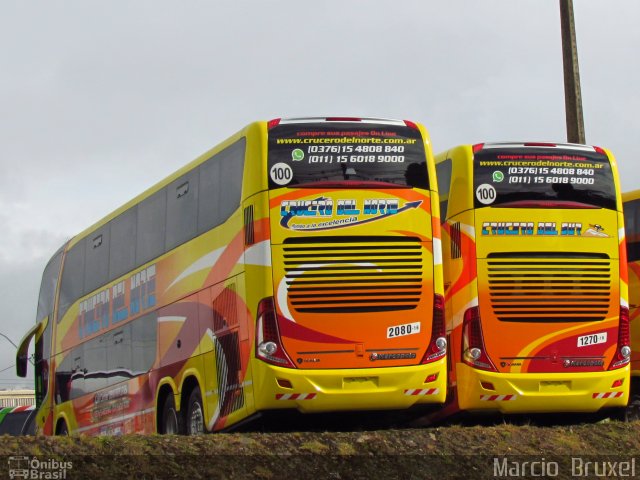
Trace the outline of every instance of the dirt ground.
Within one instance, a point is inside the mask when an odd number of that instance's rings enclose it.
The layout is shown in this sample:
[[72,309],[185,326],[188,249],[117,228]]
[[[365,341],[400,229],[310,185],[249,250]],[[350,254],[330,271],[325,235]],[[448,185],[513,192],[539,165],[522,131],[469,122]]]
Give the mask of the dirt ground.
[[535,425],[503,423],[413,428],[372,429],[356,431],[322,431],[316,427],[302,431],[250,431],[189,437],[180,436],[66,437],[0,437],[0,453],[6,461],[0,461],[0,477],[85,479],[120,478],[152,479],[199,479],[362,479],[529,478],[537,475],[552,478],[611,478],[640,476],[640,422],[605,421],[562,425]]

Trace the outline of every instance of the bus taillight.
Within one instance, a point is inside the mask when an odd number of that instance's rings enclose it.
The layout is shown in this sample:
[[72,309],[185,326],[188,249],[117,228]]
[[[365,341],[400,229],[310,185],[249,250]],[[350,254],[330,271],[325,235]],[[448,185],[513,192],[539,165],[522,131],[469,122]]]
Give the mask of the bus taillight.
[[471,307],[464,312],[462,337],[463,362],[475,368],[491,371],[497,371],[497,370],[488,356],[485,348],[480,320],[479,307]]
[[284,350],[279,333],[277,317],[273,297],[268,297],[261,300],[258,306],[256,333],[256,357],[268,363],[282,367],[295,368],[295,366]]
[[434,300],[432,330],[431,340],[423,358],[421,364],[432,362],[441,358],[446,354],[446,349],[447,345],[445,323],[444,299],[442,295],[434,294]]
[[608,369],[609,370],[620,368],[628,364],[630,360],[631,349],[630,346],[630,338],[629,311],[628,307],[621,305],[620,308],[617,349],[613,360]]
[[406,126],[415,130],[419,130],[419,128],[416,123],[408,120],[404,120],[404,122]]

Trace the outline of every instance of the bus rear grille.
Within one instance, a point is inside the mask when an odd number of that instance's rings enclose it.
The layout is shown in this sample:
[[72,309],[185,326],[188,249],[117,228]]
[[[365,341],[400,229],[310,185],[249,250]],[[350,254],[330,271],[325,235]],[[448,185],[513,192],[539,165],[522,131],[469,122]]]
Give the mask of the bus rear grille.
[[510,258],[504,253],[488,259],[487,271],[491,306],[496,317],[502,321],[548,322],[599,321],[606,318],[611,302],[611,263],[606,256],[599,254],[583,254],[572,256],[559,257],[556,252],[553,256],[541,254],[525,257],[515,254]]
[[285,274],[290,305],[299,313],[313,313],[336,314],[408,310],[416,308],[421,299],[424,270],[423,249],[419,239],[410,237],[317,237],[313,239],[289,239],[285,242],[283,251]]

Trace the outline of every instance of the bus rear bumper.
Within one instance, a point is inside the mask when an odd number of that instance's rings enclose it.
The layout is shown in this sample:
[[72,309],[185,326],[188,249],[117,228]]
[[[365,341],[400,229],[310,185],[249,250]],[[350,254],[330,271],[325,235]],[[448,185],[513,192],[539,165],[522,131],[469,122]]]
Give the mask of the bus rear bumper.
[[[420,404],[441,404],[445,402],[447,381],[446,372],[446,358],[429,364],[413,366],[360,369],[305,370],[276,367],[255,359],[254,366],[254,389],[256,410],[294,408],[304,413],[361,410],[405,409]],[[432,381],[425,382],[430,377],[437,376]]]
[[500,373],[477,370],[459,362],[456,367],[458,404],[461,410],[491,410],[503,413],[586,412],[595,412],[603,408],[618,407],[625,407],[628,403],[630,383],[629,366],[612,371],[579,373]]

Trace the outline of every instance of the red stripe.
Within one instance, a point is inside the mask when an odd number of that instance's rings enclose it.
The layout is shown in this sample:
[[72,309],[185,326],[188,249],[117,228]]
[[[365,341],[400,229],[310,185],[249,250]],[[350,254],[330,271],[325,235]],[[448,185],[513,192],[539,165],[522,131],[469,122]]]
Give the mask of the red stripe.
[[622,396],[624,392],[607,392],[605,393],[594,393],[592,394],[592,398],[596,399],[597,398],[607,399],[608,398],[617,398]]
[[306,400],[304,399],[310,400],[315,398],[317,394],[315,393],[304,394],[300,393],[297,393],[293,394],[276,394],[275,398],[278,400],[284,399],[287,400],[299,400],[297,399]]

